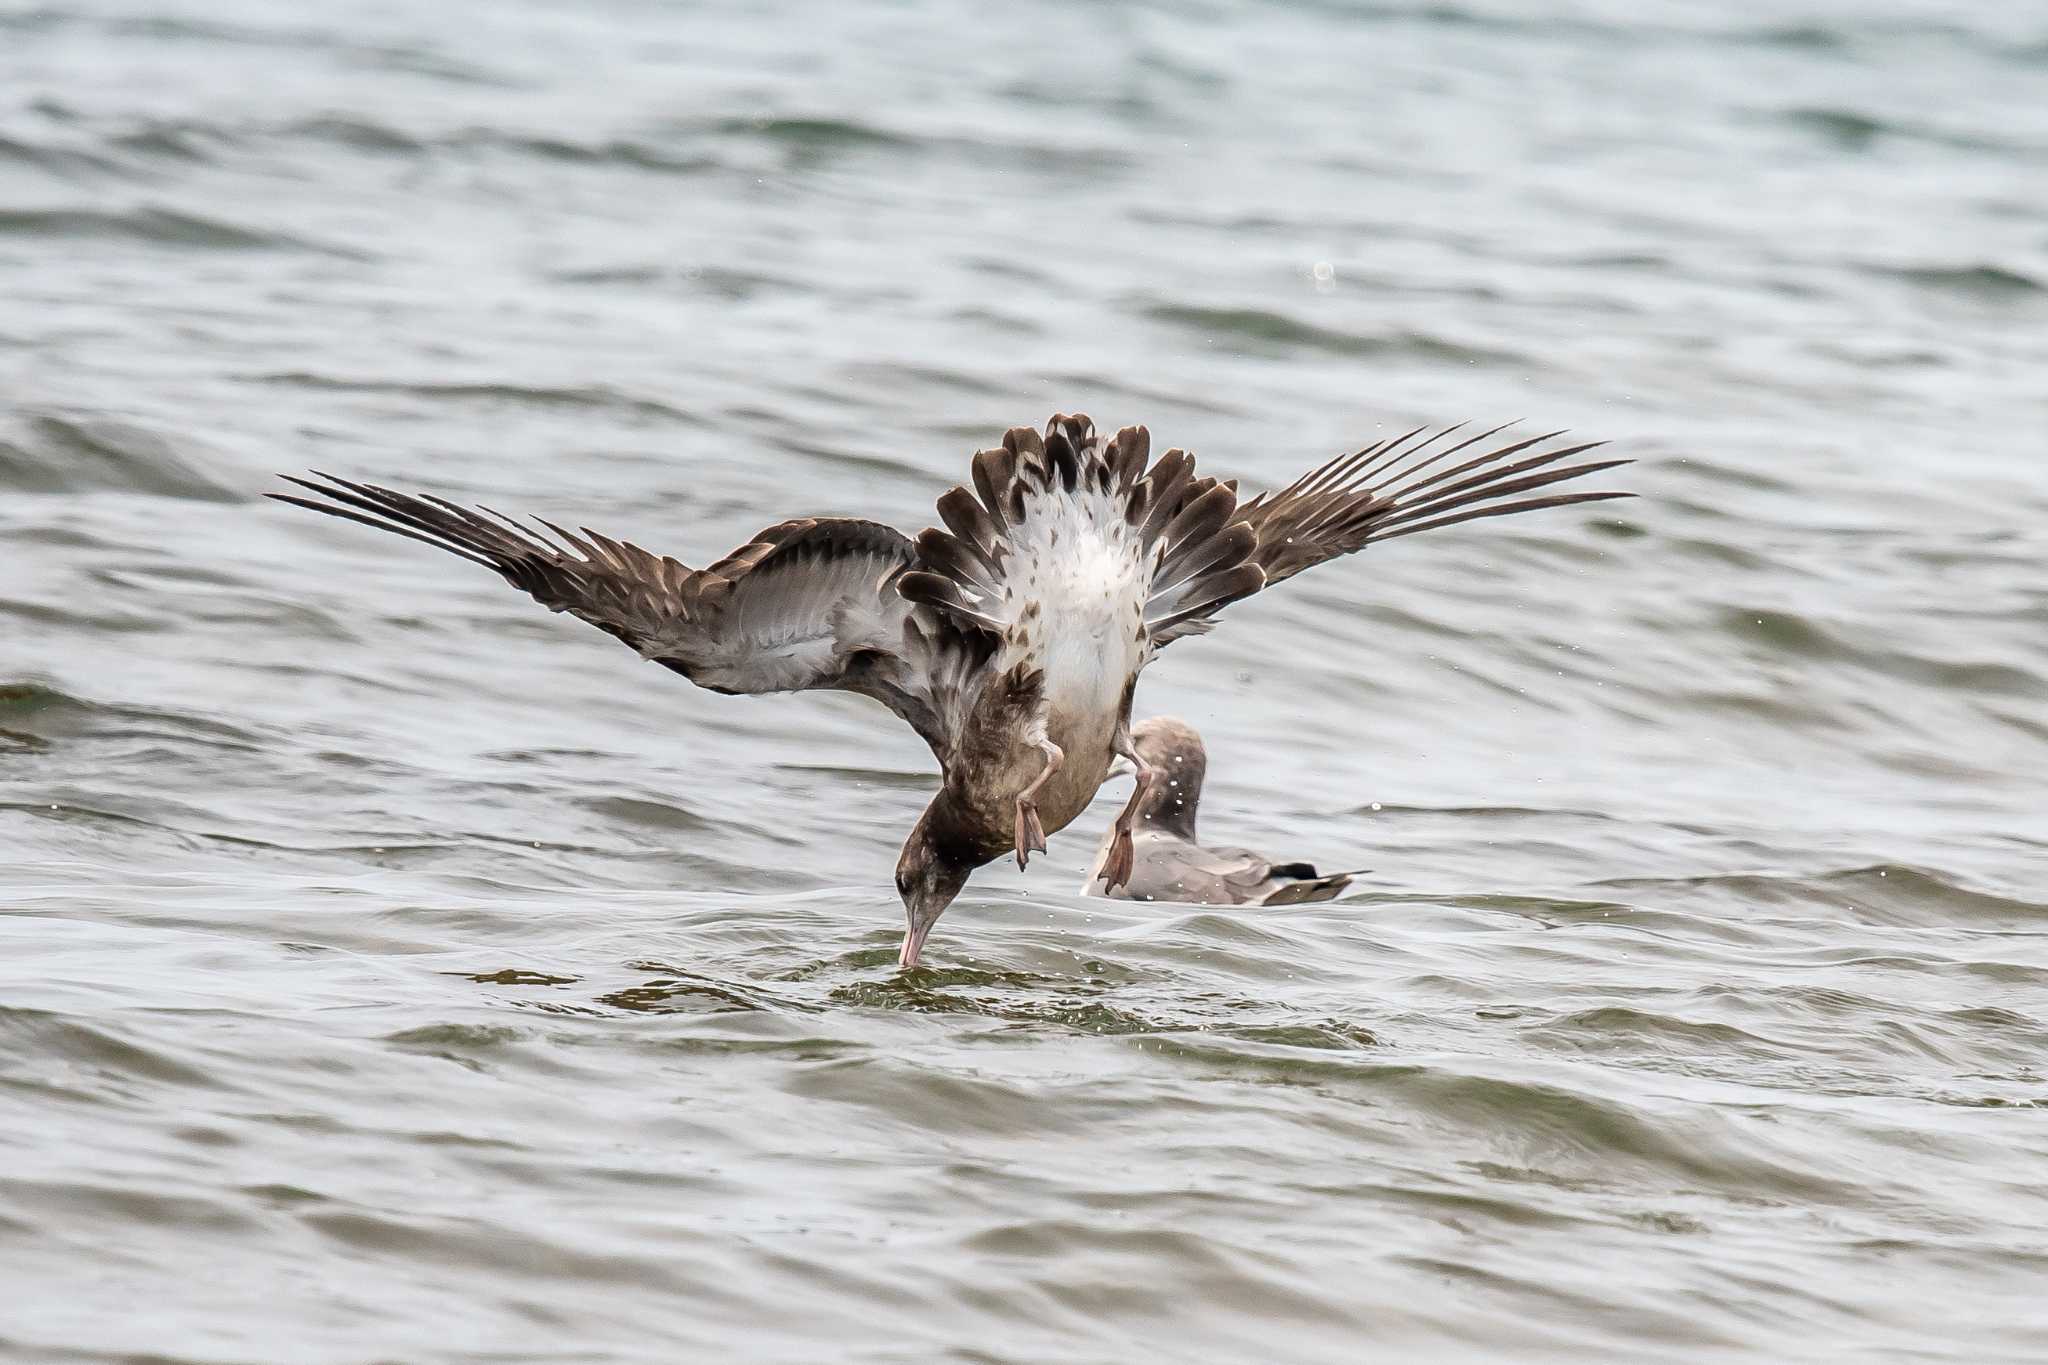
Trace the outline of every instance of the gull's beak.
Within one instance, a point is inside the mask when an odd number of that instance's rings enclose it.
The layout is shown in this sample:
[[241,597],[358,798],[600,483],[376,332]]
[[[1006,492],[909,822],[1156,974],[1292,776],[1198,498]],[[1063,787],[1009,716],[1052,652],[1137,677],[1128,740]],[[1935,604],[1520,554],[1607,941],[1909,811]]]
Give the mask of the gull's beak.
[[898,863],[897,886],[905,912],[907,930],[899,952],[899,966],[905,970],[917,967],[929,933],[966,884],[974,865],[964,860],[949,857],[934,848],[924,821],[920,821]]
[[905,970],[918,966],[928,936],[957,895],[966,878],[963,872],[957,880],[949,878],[914,889],[904,897],[907,928],[899,953],[899,966]]
[[938,916],[933,917],[920,923],[913,922],[906,933],[899,952],[899,967],[906,970],[918,966],[925,941]]

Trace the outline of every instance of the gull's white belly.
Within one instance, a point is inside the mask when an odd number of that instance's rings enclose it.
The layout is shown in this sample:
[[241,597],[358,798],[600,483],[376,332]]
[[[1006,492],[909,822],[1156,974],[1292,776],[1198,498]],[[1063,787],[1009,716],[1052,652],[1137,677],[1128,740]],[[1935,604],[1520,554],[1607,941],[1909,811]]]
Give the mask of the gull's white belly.
[[1125,582],[1067,582],[1068,593],[1045,603],[1043,630],[1036,641],[1038,667],[1042,669],[1047,735],[1065,753],[1062,769],[1040,794],[1041,816],[1049,833],[1071,821],[1092,800],[1111,759],[1110,743],[1120,716],[1124,690],[1143,660],[1140,635],[1141,601]]
[[[1042,733],[1063,751],[1062,767],[1037,794],[1040,818],[1048,834],[1068,824],[1093,798],[1106,773],[1126,687],[1144,662],[1143,613],[1152,574],[1119,504],[1096,494],[1043,499],[1024,522],[1005,568],[1003,615],[1011,624],[1001,669],[1022,665],[1042,675]],[[1008,800],[1043,771],[1044,760],[1034,734],[1019,733],[1003,766]]]

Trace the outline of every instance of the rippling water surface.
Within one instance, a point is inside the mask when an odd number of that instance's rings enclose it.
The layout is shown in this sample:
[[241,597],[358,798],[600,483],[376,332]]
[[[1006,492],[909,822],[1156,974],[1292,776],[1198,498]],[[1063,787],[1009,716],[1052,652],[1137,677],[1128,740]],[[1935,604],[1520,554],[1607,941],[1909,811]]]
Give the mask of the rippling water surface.
[[[2048,1356],[2048,800],[2048,20],[2036,6],[1813,0],[1770,8],[1675,2],[800,6],[0,1],[0,1354],[30,1362],[662,1361],[695,1358],[1034,1361],[1536,1357],[1992,1360]],[[1253,913],[1094,901],[1077,891],[1116,788],[1027,874],[991,868],[944,920],[924,972],[896,972],[895,848],[933,784],[918,741],[859,698],[710,696],[444,555],[260,501],[273,470],[317,467],[593,525],[701,563],[784,515],[841,511],[917,528],[973,450],[1058,408],[1138,423],[1254,487],[1418,422],[1519,417],[1617,441],[1640,499],[1397,541],[1242,606],[1147,674],[1138,708],[1187,716],[1210,740],[1210,834],[1370,873],[1340,902]]]

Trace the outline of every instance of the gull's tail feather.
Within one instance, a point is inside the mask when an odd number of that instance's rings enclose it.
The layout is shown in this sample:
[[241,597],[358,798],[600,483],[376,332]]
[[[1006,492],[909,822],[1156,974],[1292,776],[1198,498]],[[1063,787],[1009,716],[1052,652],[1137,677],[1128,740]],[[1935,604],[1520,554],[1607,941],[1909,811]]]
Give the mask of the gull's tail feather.
[[1031,611],[1047,577],[1086,545],[1118,565],[1144,603],[1140,623],[1152,635],[1253,591],[1265,580],[1252,560],[1257,534],[1237,524],[1239,508],[1234,486],[1195,475],[1193,459],[1176,449],[1151,462],[1149,435],[1143,427],[1126,427],[1105,442],[1085,415],[1058,414],[1040,432],[1023,426],[1007,432],[1000,448],[980,452],[972,463],[973,491],[957,486],[938,501],[942,528],[929,528],[918,537],[919,571],[903,575],[899,588],[906,597],[937,609],[964,629],[999,633]]
[[[1289,882],[1263,897],[1259,903],[1264,908],[1327,901],[1335,898],[1350,886],[1354,873],[1348,872],[1317,875],[1309,867],[1308,875]],[[1274,875],[1296,875],[1288,868],[1276,867],[1272,869]]]

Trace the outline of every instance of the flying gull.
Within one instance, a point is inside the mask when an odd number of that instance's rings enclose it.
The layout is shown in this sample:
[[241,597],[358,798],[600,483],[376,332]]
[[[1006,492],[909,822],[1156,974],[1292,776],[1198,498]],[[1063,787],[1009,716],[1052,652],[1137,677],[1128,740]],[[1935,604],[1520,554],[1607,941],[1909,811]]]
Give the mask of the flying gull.
[[1222,608],[1320,563],[1376,542],[1479,518],[1627,495],[1614,492],[1538,492],[1627,461],[1564,462],[1600,443],[1550,447],[1558,433],[1486,445],[1505,428],[1453,440],[1460,428],[1412,431],[1329,461],[1280,491],[1239,502],[1235,484],[1201,476],[1179,448],[1151,461],[1147,429],[1128,426],[1104,442],[1085,416],[1055,415],[1041,433],[1021,426],[972,460],[972,488],[954,487],[936,503],[941,522],[912,538],[874,521],[820,516],[781,521],[703,570],[588,530],[574,533],[541,518],[530,528],[493,511],[324,475],[289,481],[315,496],[270,496],[428,543],[493,570],[550,609],[579,617],[702,687],[735,695],[835,688],[874,698],[911,726],[936,755],[943,782],[905,841],[895,877],[909,923],[898,960],[915,967],[930,930],[975,870],[1014,851],[1020,868],[1091,802],[1115,755],[1131,761],[1137,780],[1102,869],[1109,886],[1127,885],[1134,871],[1132,826],[1159,774],[1136,750],[1128,724],[1137,676],[1165,644],[1209,630]]
[[[1118,841],[1114,830],[1106,835],[1087,882],[1094,893],[1117,899],[1220,905],[1280,906],[1333,899],[1350,884],[1353,872],[1323,874],[1306,862],[1276,863],[1248,849],[1229,847],[1205,848],[1196,841],[1196,822],[1208,759],[1199,733],[1178,718],[1162,716],[1141,721],[1130,730],[1139,758],[1158,775],[1137,808],[1132,824],[1133,870],[1120,888],[1108,886],[1106,867]],[[1111,766],[1110,777],[1135,771],[1126,759]]]

